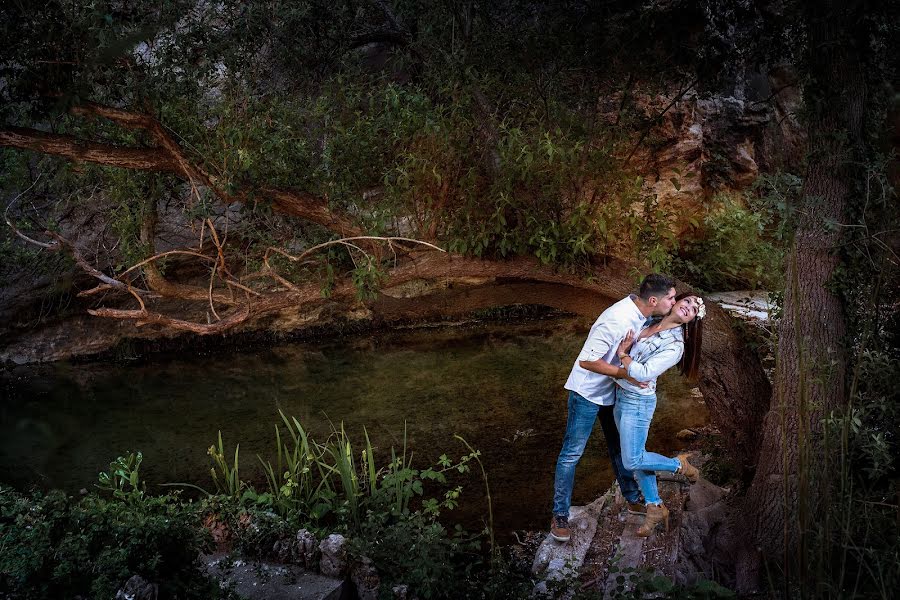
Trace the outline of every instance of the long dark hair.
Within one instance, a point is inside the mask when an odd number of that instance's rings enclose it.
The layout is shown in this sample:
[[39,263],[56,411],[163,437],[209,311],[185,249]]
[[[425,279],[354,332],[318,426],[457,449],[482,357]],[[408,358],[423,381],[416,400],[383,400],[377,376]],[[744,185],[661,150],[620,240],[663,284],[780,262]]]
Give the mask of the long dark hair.
[[[695,318],[693,320],[681,326],[684,339],[685,349],[681,360],[679,364],[680,373],[692,381],[696,381],[699,374],[700,359],[702,342],[703,324],[703,319]],[[697,296],[697,294],[689,293],[683,293],[676,296],[675,301],[679,301],[684,298],[690,296]]]

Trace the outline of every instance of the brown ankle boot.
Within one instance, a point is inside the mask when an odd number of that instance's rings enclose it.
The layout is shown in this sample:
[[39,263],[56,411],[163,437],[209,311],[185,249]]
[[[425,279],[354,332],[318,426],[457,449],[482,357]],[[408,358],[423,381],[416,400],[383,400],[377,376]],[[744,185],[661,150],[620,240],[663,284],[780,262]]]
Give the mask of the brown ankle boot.
[[649,537],[659,523],[664,522],[666,533],[669,529],[669,510],[663,505],[656,506],[651,504],[647,506],[647,513],[644,522],[635,534],[640,537]]
[[643,503],[637,502],[626,502],[626,508],[627,512],[634,515],[644,516],[646,513],[646,507]]
[[695,483],[699,480],[700,474],[699,470],[688,462],[688,454],[681,454],[676,457],[681,462],[681,466],[678,472],[684,475],[691,483]]

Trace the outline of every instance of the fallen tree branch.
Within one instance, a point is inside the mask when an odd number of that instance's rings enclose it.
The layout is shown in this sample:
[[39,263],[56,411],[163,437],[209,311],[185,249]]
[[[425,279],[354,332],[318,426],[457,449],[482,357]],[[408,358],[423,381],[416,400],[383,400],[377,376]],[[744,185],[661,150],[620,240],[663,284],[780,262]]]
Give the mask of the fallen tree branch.
[[[88,103],[71,109],[72,114],[83,117],[98,117],[108,119],[128,129],[141,129],[147,131],[159,146],[151,148],[132,148],[90,141],[63,134],[54,134],[34,129],[15,127],[0,129],[0,146],[12,147],[62,157],[76,162],[174,174],[190,183],[193,197],[199,197],[197,185],[206,187],[225,204],[250,201],[251,193],[241,189],[231,195],[219,186],[218,178],[190,160],[179,144],[159,121],[149,115]],[[262,197],[271,199],[275,212],[316,223],[341,236],[355,236],[365,234],[352,218],[330,208],[326,199],[305,192],[270,188],[261,188]]]
[[66,158],[78,163],[89,163],[137,170],[176,173],[178,168],[171,158],[158,148],[133,148],[88,141],[70,135],[49,133],[33,129],[13,127],[0,130],[0,146],[11,147]]

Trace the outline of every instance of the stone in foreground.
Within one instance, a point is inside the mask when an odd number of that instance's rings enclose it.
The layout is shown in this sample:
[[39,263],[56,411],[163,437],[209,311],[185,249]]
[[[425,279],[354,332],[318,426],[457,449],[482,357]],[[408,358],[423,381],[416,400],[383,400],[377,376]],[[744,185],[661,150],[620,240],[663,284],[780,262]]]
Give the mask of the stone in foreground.
[[537,585],[534,590],[536,594],[547,593],[546,580],[558,580],[577,573],[590,546],[597,528],[598,517],[608,497],[604,495],[586,507],[571,507],[569,521],[571,531],[571,539],[567,542],[558,542],[548,535],[537,551],[532,567],[532,573],[541,576],[544,580]]
[[231,589],[240,596],[249,600],[339,600],[350,596],[343,579],[327,577],[306,571],[301,566],[239,560],[229,561],[226,554],[218,553],[203,557],[208,574],[219,582],[223,588]]

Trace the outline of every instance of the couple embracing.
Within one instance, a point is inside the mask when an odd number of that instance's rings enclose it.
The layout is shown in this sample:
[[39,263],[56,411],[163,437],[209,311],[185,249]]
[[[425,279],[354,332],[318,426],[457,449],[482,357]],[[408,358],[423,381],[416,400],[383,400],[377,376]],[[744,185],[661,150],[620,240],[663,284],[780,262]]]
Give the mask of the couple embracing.
[[646,517],[637,534],[647,538],[662,521],[668,526],[668,511],[659,496],[655,471],[682,473],[692,483],[698,480],[700,472],[687,461],[686,454],[671,458],[647,451],[645,447],[656,403],[656,381],[659,375],[675,365],[690,379],[695,379],[698,371],[705,305],[699,296],[687,294],[676,295],[673,279],[652,273],[643,280],[637,293],[620,300],[602,313],[593,325],[564,387],[569,391],[566,432],[556,468],[551,536],[562,543],[570,538],[568,518],[576,466],[583,452],[596,420],[600,421],[615,475],[630,512]]

